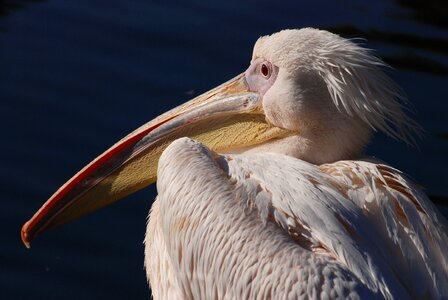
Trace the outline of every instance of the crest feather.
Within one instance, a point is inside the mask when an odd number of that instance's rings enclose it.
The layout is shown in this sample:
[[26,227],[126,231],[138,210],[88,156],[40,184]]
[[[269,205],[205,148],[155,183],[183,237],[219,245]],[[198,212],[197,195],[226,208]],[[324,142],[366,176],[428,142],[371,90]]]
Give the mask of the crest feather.
[[325,82],[333,102],[339,110],[343,110],[351,116],[356,116],[362,120],[374,130],[380,130],[392,137],[412,145],[416,144],[415,135],[419,136],[422,128],[406,114],[408,102],[405,94],[402,89],[383,72],[382,68],[389,66],[373,54],[371,50],[362,47],[352,41],[338,37],[327,44],[322,48],[317,49],[317,58],[314,66]]

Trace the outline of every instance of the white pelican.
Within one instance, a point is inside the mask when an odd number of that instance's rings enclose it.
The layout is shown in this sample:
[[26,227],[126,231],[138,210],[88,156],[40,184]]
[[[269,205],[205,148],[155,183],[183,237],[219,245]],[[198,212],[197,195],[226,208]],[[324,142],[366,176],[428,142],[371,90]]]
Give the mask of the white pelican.
[[255,45],[250,66],[245,72],[226,83],[162,115],[128,135],[79,172],[54,194],[22,229],[22,238],[27,245],[39,233],[97,209],[157,181],[158,196],[151,209],[145,240],[145,264],[154,299],[252,299],[339,298],[432,299],[448,298],[448,252],[447,223],[420,188],[399,171],[380,162],[360,158],[360,154],[374,130],[380,130],[395,138],[412,143],[412,135],[419,128],[405,113],[405,100],[401,91],[382,71],[383,62],[355,43],[328,32],[308,28],[299,30],[285,30],[259,39]]

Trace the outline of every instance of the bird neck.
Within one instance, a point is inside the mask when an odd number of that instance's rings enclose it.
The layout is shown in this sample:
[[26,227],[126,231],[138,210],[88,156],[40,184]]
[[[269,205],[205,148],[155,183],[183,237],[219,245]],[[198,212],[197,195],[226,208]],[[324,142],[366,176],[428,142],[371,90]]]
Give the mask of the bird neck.
[[242,150],[237,152],[251,153],[260,152],[271,152],[278,153],[290,156],[318,165],[326,163],[330,163],[341,160],[354,159],[358,158],[371,137],[371,129],[361,123],[355,121],[351,122],[342,123],[338,126],[323,127],[306,129],[295,135],[277,140],[270,141],[266,143]]

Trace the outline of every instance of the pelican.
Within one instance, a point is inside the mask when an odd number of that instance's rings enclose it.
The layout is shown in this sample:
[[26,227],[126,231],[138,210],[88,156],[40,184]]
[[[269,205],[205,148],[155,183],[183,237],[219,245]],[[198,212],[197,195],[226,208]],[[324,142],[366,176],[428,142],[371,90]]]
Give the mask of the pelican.
[[373,158],[362,158],[362,151],[375,131],[381,131],[396,139],[412,144],[419,127],[407,114],[407,103],[403,92],[382,70],[385,64],[370,51],[351,41],[326,31],[306,27],[298,30],[284,30],[257,40],[248,69],[228,82],[156,118],[125,137],[85,167],[59,189],[22,228],[22,239],[27,246],[40,233],[98,209],[157,181],[158,195],[150,211],[145,240],[145,268],[154,299],[294,299],[298,298],[329,299],[448,299],[448,224],[419,186],[398,170]]

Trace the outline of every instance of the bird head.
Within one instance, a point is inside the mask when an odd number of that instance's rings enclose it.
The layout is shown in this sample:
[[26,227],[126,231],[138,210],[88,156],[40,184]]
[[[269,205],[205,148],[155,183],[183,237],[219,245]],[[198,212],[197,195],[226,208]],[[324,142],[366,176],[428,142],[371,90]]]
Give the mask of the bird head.
[[[419,129],[418,125],[406,115],[406,97],[402,90],[382,71],[386,64],[368,49],[364,48],[352,41],[326,31],[310,28],[297,30],[284,30],[269,36],[259,38],[255,45],[250,66],[245,74],[250,90],[258,92],[262,98],[262,107],[268,123],[295,132],[293,136],[267,143],[272,150],[296,157],[317,164],[332,162],[339,160],[356,158],[370,139],[373,131],[382,131],[392,137],[411,144],[415,142],[413,136]],[[267,146],[262,146],[259,150],[265,150]]]
[[119,141],[76,174],[54,193],[22,228],[22,239],[27,246],[34,237],[44,231],[72,220],[118,200],[156,181],[158,160],[164,149],[175,139],[186,136],[196,139],[214,151],[223,152],[267,151],[287,154],[317,164],[356,157],[370,138],[372,130],[381,130],[393,137],[407,141],[411,140],[411,133],[418,127],[404,112],[405,98],[401,90],[380,70],[385,64],[370,52],[351,41],[325,31],[308,28],[299,30],[286,30],[259,39],[255,45],[250,65],[246,71],[229,81],[148,122]]

